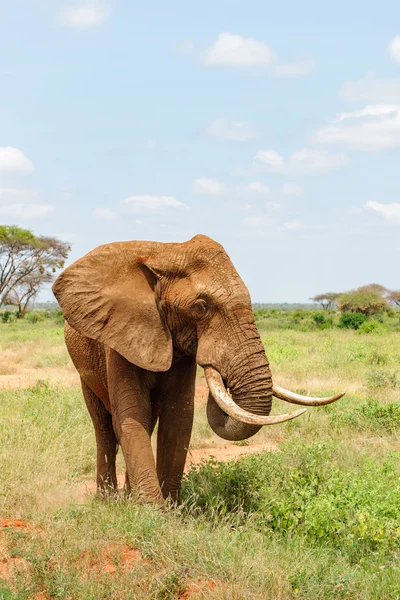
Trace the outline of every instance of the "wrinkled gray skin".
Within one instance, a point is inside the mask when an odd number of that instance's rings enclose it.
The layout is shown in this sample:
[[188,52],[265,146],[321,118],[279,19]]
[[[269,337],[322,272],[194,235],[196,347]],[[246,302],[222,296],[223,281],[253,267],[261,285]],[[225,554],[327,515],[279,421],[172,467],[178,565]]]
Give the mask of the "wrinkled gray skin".
[[[192,427],[196,364],[203,366],[211,365],[220,373],[235,402],[250,413],[267,416],[271,410],[272,390],[271,372],[254,320],[249,293],[222,246],[207,237],[199,235],[184,244],[166,244],[147,242],[122,242],[99,247],[66,269],[55,282],[53,289],[66,318],[65,334],[68,350],[81,377],[83,393],[94,425],[97,445],[97,481],[99,492],[116,487],[115,459],[118,443],[122,446],[127,469],[126,487],[142,500],[162,503],[164,498],[178,499]],[[210,426],[221,437],[228,440],[244,440],[255,434],[260,428],[234,420],[223,412],[209,395],[207,413]],[[149,439],[158,418],[159,422],[157,445],[156,467]]]

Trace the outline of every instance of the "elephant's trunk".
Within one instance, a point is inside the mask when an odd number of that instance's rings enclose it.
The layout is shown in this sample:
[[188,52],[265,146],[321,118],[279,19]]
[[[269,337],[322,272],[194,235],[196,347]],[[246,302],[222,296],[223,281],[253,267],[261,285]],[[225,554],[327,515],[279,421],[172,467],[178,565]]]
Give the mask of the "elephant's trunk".
[[239,343],[228,350],[231,357],[226,367],[219,372],[217,365],[220,361],[207,361],[207,353],[203,351],[198,353],[199,358],[198,362],[204,367],[205,375],[210,392],[207,407],[207,415],[209,424],[215,433],[224,439],[235,441],[246,439],[257,433],[262,426],[283,422],[304,414],[305,408],[289,414],[270,416],[273,395],[291,403],[306,406],[318,406],[330,404],[344,395],[340,394],[326,398],[314,398],[297,394],[273,384],[268,362],[263,346],[253,319],[244,311],[237,317],[238,325],[236,338]]
[[[246,439],[257,433],[265,422],[257,422],[257,416],[264,420],[268,417],[271,409],[272,399],[272,379],[267,359],[261,341],[253,338],[247,349],[242,347],[230,362],[226,375],[226,384],[218,373],[213,367],[205,366],[205,375],[210,391],[207,408],[207,415],[210,426],[216,434],[225,439],[235,441]],[[225,388],[228,386],[233,399],[230,399]],[[244,419],[243,412],[251,418]]]
[[[259,416],[253,413],[247,411],[239,406],[229,395],[226,389],[221,376],[214,368],[209,366],[205,368],[205,373],[210,392],[212,398],[223,412],[230,417],[243,423],[259,426],[277,424],[297,417],[304,413],[307,409],[302,409],[290,414],[274,416],[263,415]],[[259,394],[255,400],[259,400]]]

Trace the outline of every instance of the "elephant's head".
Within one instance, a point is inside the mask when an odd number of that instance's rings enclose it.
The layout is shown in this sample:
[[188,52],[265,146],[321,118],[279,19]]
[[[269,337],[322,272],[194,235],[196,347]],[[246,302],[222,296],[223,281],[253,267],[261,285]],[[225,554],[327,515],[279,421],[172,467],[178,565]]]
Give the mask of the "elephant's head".
[[167,371],[173,360],[183,354],[193,356],[204,369],[210,391],[207,410],[210,426],[221,437],[231,440],[245,439],[256,433],[262,425],[277,423],[299,416],[305,409],[286,415],[269,417],[273,395],[295,404],[308,405],[329,404],[344,394],[328,398],[309,398],[295,394],[273,384],[268,361],[254,321],[249,293],[222,246],[205,236],[199,235],[185,243],[121,242],[100,246],[66,269],[58,278],[52,288],[70,325],[82,334],[104,343],[141,368],[154,371]]

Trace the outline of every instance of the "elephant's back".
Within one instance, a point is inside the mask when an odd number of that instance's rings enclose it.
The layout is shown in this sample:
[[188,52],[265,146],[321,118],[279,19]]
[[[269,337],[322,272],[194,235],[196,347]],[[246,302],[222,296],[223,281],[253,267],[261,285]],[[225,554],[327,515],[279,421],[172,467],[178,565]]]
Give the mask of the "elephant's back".
[[109,410],[109,403],[107,385],[107,377],[106,356],[105,349],[103,344],[80,334],[65,321],[64,332],[66,345],[72,361],[82,379],[103,402]]

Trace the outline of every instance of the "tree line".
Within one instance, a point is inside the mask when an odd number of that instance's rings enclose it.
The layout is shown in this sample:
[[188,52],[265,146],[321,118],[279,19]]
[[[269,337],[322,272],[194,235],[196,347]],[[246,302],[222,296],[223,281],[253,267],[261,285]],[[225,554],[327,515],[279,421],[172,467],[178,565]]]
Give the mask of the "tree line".
[[343,293],[328,292],[323,294],[319,294],[311,298],[312,301],[317,303],[321,306],[323,310],[333,310],[337,308],[340,312],[353,313],[360,313],[366,316],[370,316],[387,310],[390,304],[394,305],[400,308],[400,290],[390,290],[379,284],[374,283],[362,286],[354,290]]

